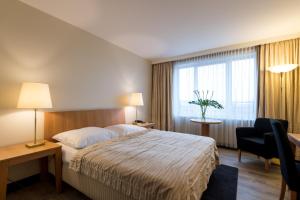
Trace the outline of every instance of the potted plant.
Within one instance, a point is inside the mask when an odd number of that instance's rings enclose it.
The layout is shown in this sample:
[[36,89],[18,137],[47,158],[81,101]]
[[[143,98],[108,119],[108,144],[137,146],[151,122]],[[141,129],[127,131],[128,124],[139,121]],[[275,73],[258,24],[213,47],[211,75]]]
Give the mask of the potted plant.
[[195,101],[191,101],[187,103],[192,104],[199,105],[201,110],[201,117],[204,121],[206,118],[206,112],[208,107],[213,107],[217,109],[223,109],[223,106],[215,100],[212,99],[213,95],[213,91],[211,94],[210,98],[208,98],[209,94],[209,92],[208,90],[205,94],[203,90],[201,96],[200,91],[196,90],[194,90],[194,93],[197,99]]

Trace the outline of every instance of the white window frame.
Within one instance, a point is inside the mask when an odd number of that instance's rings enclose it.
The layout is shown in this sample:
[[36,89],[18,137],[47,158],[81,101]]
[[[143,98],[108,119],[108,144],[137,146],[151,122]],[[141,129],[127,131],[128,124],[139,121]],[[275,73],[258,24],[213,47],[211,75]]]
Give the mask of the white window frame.
[[[256,56],[256,52],[249,52],[238,56],[225,56],[218,61],[217,62],[215,58],[204,58],[206,59],[180,64],[175,64],[174,66],[178,72],[177,76],[179,76],[179,69],[186,68],[193,68],[194,74],[194,90],[200,90],[201,92],[201,88],[198,88],[198,68],[210,65],[225,64],[226,78],[225,77],[226,84],[226,88],[231,88],[231,89],[227,90],[226,91],[226,95],[225,99],[226,105],[226,110],[234,109],[233,108],[234,104],[232,96],[232,84],[233,84],[232,75],[232,62],[241,60],[246,59],[254,59],[255,69],[256,67],[255,78],[255,82],[254,89],[256,93],[258,92],[257,88],[258,74],[257,60]],[[178,92],[177,93],[177,98],[175,95],[173,100],[175,105],[180,105],[178,101],[180,101],[179,92],[179,79],[178,77],[178,81],[173,83],[174,87],[177,87]],[[253,99],[251,101],[245,102],[243,103],[254,104],[255,104],[255,108],[258,106],[257,105],[257,95],[254,95]],[[250,120],[254,120],[257,114],[257,113],[256,108],[254,112],[253,119],[248,119]],[[183,116],[178,113],[172,113],[176,116],[183,117],[187,117],[183,115]],[[244,102],[236,102],[241,104]],[[192,117],[198,117],[196,116],[189,116]],[[221,116],[220,119],[224,119]],[[233,119],[236,119],[234,116]]]

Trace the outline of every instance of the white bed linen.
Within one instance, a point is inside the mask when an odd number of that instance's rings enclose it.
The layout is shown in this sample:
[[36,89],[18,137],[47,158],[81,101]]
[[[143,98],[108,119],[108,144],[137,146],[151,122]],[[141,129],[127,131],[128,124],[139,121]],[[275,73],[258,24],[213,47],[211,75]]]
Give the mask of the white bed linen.
[[62,147],[62,158],[63,162],[68,163],[72,160],[79,150],[79,149],[74,148],[67,145],[61,144],[63,143],[58,142],[58,145],[59,143]]

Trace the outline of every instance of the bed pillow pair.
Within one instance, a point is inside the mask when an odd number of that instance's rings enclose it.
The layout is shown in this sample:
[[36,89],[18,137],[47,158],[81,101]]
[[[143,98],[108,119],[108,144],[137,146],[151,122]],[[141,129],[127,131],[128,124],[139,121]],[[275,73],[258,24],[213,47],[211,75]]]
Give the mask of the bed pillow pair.
[[63,132],[56,135],[52,138],[60,142],[73,148],[80,149],[97,143],[106,141],[133,133],[145,130],[147,129],[145,128],[133,125],[125,124],[117,124],[119,125],[115,125],[104,128],[94,127],[87,127]]

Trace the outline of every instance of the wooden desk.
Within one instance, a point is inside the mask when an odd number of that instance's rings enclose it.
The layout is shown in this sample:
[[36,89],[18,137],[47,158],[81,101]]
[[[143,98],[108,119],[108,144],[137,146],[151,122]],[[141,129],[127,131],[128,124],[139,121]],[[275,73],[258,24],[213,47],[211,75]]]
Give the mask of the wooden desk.
[[45,145],[37,147],[31,148],[27,148],[24,144],[20,144],[3,147],[0,148],[0,200],[5,200],[6,198],[7,183],[9,166],[15,165],[29,161],[39,159],[40,163],[40,171],[42,176],[48,173],[48,156],[54,155],[55,159],[55,168],[56,184],[56,188],[57,192],[61,192],[62,176],[62,156],[61,145],[47,141],[46,140]]
[[[288,133],[288,138],[291,144],[292,149],[295,156],[296,148],[296,147],[300,147],[300,135],[298,132],[297,134],[293,133]],[[281,190],[280,194],[280,198],[278,199],[283,200],[285,196],[286,187],[286,184],[284,179],[282,176]],[[296,199],[296,195],[297,196],[295,192],[291,192],[291,199]]]
[[300,147],[300,133],[288,133],[288,138],[294,148],[293,150],[295,151],[295,147]]
[[213,119],[191,119],[190,121],[192,122],[201,124],[201,134],[202,136],[206,136],[209,137],[209,126],[212,124],[222,124],[223,122],[219,120]]

